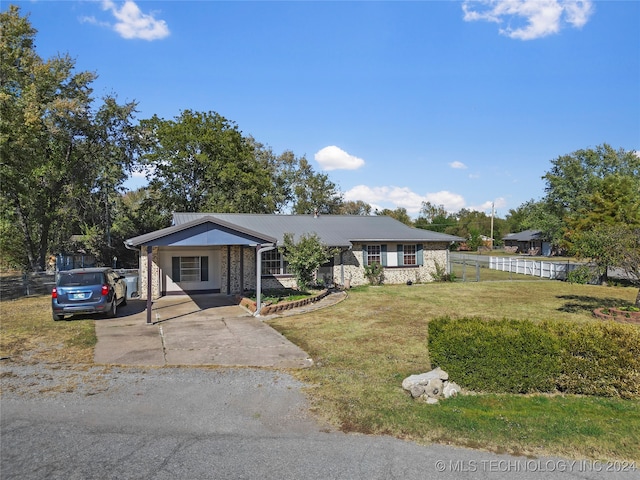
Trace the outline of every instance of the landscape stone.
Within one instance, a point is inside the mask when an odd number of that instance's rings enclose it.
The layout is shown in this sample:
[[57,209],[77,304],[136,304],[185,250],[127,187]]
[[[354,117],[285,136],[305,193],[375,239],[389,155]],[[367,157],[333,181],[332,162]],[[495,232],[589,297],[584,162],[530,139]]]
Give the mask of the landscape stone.
[[429,404],[436,404],[442,398],[450,398],[462,392],[461,387],[454,382],[448,381],[449,377],[448,373],[438,367],[426,373],[411,375],[403,380],[402,385],[403,389],[408,390],[413,398],[422,400]]

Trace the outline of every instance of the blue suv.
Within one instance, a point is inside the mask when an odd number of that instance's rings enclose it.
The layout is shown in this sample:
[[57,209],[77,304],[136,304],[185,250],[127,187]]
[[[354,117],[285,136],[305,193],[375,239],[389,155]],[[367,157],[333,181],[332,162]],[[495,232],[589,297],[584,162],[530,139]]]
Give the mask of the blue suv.
[[76,269],[58,272],[56,284],[52,291],[52,316],[55,321],[62,320],[65,315],[102,313],[109,317],[116,317],[118,306],[124,306],[127,302],[127,287],[124,276],[120,276],[110,268],[104,268],[96,268]]

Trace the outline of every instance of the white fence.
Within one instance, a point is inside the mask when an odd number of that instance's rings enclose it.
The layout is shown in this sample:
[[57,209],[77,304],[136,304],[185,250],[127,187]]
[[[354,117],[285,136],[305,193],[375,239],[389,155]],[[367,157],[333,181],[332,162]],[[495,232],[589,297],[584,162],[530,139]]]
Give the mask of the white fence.
[[528,259],[515,257],[489,257],[489,266],[490,269],[551,279],[566,280],[568,273],[574,270],[580,266],[579,264],[569,263],[564,263],[534,259]]

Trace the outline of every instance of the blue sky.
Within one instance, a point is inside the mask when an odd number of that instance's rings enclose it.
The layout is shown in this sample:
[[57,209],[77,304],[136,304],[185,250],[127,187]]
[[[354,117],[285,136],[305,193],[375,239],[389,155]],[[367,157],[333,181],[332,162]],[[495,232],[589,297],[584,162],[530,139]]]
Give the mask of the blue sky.
[[[404,207],[414,217],[425,200],[454,212],[466,208],[490,213],[493,202],[500,217],[528,200],[544,196],[543,176],[556,157],[604,143],[627,150],[640,150],[640,1],[538,0],[433,1],[103,1],[36,1],[2,2],[18,4],[37,30],[36,47],[41,58],[67,53],[76,59],[76,69],[98,72],[94,95],[117,94],[119,101],[139,101],[139,120],[156,115],[170,120],[186,109],[218,112],[278,154],[288,149],[308,159],[318,171],[326,172],[350,200],[363,200],[378,208]],[[128,185],[141,185],[140,177]]]

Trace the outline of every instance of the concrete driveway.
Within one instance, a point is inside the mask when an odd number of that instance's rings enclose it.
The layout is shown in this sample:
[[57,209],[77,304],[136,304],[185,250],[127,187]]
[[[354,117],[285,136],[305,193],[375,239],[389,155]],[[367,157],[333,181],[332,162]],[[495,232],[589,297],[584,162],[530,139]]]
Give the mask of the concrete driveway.
[[149,366],[206,365],[288,368],[303,368],[313,365],[309,355],[272,328],[235,303],[232,298],[225,295],[195,295],[191,296],[167,296],[154,301],[152,313],[153,325],[146,324],[145,302],[140,300],[129,300],[128,305],[119,309],[117,318],[111,319],[96,319],[95,324],[98,341],[95,348],[94,361],[99,364],[109,364]]

